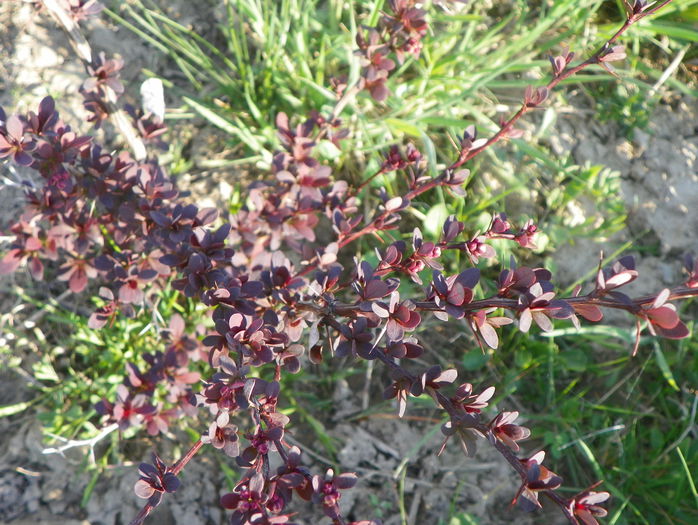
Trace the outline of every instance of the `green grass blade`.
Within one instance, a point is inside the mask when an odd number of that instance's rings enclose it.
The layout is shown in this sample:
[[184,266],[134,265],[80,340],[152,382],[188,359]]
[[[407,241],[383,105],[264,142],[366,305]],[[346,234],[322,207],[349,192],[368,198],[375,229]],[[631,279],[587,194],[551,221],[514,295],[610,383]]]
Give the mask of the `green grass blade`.
[[32,401],[30,402],[21,402],[9,405],[0,406],[0,418],[9,416],[20,413],[32,406],[36,401]]
[[678,392],[680,389],[674,377],[659,343],[655,339],[654,344],[654,354],[658,365],[661,371],[664,378],[667,382],[671,388]]

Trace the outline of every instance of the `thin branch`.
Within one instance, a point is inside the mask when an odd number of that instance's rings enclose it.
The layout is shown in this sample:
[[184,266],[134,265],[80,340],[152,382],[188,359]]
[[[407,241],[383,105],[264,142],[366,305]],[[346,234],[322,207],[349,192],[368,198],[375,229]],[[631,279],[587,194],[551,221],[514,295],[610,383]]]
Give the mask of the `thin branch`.
[[[431,189],[444,184],[445,174],[460,167],[496,143],[507,137],[518,120],[529,111],[538,108],[544,101],[534,103],[525,100],[515,114],[502,124],[499,130],[482,145],[476,148],[462,150],[456,160],[439,176],[411,190],[404,198],[410,200]],[[574,67],[565,69],[551,79],[545,87],[550,91],[556,87],[559,83],[592,65],[601,63],[601,57],[618,39],[622,35],[634,24],[640,20],[652,14],[673,0],[666,0],[643,13],[629,16],[618,30],[591,56],[586,60]],[[341,248],[363,236],[375,233],[379,230],[378,225],[394,212],[385,211],[379,214],[360,230],[340,237],[338,243]],[[306,275],[317,268],[319,259],[316,255],[302,271],[296,275],[300,276]],[[367,182],[360,184],[359,189],[363,188]],[[350,91],[356,89],[355,84]],[[352,97],[356,94],[352,92]]]
[[[564,70],[550,80],[545,87],[550,91],[554,89],[560,82],[578,73],[592,65],[600,63],[600,59],[603,53],[618,40],[620,36],[626,32],[629,28],[640,20],[652,14],[672,1],[673,0],[665,0],[664,2],[645,12],[637,15],[630,15],[619,29],[592,55],[586,60],[574,67]],[[525,114],[531,110],[538,108],[543,103],[529,104],[525,100],[519,110],[508,120],[502,125],[498,131],[481,146],[462,153],[458,160],[448,167],[451,169],[456,169],[475,157],[494,144],[507,137],[516,122]]]
[[58,447],[50,447],[42,449],[42,454],[48,455],[51,454],[59,454],[64,457],[64,452],[72,448],[85,446],[89,446],[89,455],[91,465],[95,465],[94,447],[103,439],[114,431],[118,429],[119,425],[114,423],[102,429],[97,435],[92,438],[80,440],[70,440],[54,434],[48,434],[52,437],[65,442],[65,444]]
[[[93,53],[90,45],[82,33],[76,21],[72,19],[63,7],[55,0],[40,0],[51,15],[67,34],[71,45],[86,68],[92,65]],[[146,159],[147,153],[145,145],[125,114],[116,104],[117,96],[111,88],[105,85],[104,87],[106,108],[116,128],[128,143],[136,160],[140,161]]]

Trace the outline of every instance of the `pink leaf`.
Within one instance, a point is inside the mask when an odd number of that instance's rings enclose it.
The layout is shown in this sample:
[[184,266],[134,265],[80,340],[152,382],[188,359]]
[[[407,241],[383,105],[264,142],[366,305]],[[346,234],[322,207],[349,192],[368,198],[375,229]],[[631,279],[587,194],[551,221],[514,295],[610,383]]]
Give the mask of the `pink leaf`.
[[72,275],[69,282],[69,286],[70,290],[74,293],[78,293],[84,290],[88,283],[88,279],[86,273],[83,269],[77,269]]
[[385,207],[387,211],[392,212],[399,210],[405,207],[405,199],[402,197],[394,197],[385,202]]
[[638,272],[634,270],[625,270],[607,279],[605,285],[605,289],[610,289],[620,287],[629,283],[636,279],[638,275]]
[[532,315],[530,309],[527,308],[521,312],[519,322],[519,328],[522,332],[527,333],[530,328],[532,321]]
[[533,311],[532,316],[536,323],[543,331],[548,332],[553,330],[553,324],[550,318],[546,314],[537,311]]
[[14,272],[19,266],[22,260],[21,251],[18,249],[13,249],[8,252],[0,261],[0,275],[8,274]]
[[18,140],[21,139],[24,133],[24,127],[21,121],[17,115],[13,115],[7,119],[6,123],[6,127],[8,135],[14,139]]
[[496,331],[489,323],[485,322],[482,326],[479,327],[479,332],[487,346],[493,349],[497,349],[499,341],[498,335]]
[[668,299],[671,293],[669,289],[668,288],[664,288],[657,296],[654,301],[653,304],[652,308],[658,308],[662,306]]

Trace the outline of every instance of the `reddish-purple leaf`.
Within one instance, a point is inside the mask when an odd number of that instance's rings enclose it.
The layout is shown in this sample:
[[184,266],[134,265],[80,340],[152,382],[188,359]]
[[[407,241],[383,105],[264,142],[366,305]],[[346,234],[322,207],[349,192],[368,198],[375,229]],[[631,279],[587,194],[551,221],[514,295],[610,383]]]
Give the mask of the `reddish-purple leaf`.
[[374,279],[367,283],[365,290],[365,298],[368,300],[380,298],[384,297],[390,293],[390,289],[388,285],[383,281],[379,279]]
[[39,280],[39,281],[43,279],[44,265],[38,257],[30,257],[28,267],[30,273],[34,279]]
[[452,304],[458,306],[462,305],[465,299],[465,289],[460,283],[456,282],[448,293],[447,297],[447,301]]
[[671,339],[682,339],[688,337],[690,333],[687,327],[683,322],[679,321],[674,327],[668,329],[660,326],[657,327],[657,332],[662,336]]
[[603,312],[598,307],[593,305],[588,305],[580,304],[578,305],[574,305],[575,312],[582,316],[587,320],[593,322],[597,322],[603,319]]
[[357,475],[353,473],[344,473],[334,478],[333,483],[335,485],[340,489],[348,489],[352,487],[357,483],[358,479]]

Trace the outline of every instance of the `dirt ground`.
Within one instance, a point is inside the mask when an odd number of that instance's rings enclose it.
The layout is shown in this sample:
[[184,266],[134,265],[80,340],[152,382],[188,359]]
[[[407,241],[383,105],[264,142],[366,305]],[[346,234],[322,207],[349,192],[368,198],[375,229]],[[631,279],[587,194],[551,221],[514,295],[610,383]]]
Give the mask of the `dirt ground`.
[[[345,470],[359,472],[363,481],[342,500],[351,519],[376,518],[397,506],[396,472],[403,461],[409,457],[404,487],[408,524],[435,523],[454,506],[477,517],[481,525],[542,523],[542,516],[527,516],[509,508],[508,504],[516,489],[516,478],[495,452],[483,443],[476,459],[467,461],[454,445],[438,458],[434,455],[442,436],[436,431],[418,447],[414,447],[414,425],[393,419],[368,419],[351,428],[333,423],[347,406],[358,402],[347,394],[347,384],[337,384],[335,412],[327,420],[330,432],[344,443],[338,453]],[[550,142],[561,152],[571,150],[577,162],[603,163],[622,173],[622,194],[630,212],[629,234],[640,232],[657,237],[661,255],[642,258],[640,272],[649,272],[654,278],[642,282],[653,289],[680,282],[680,267],[675,257],[689,247],[698,252],[698,127],[698,103],[686,97],[658,109],[648,130],[636,131],[632,141],[623,138],[616,124],[599,124],[592,116],[561,115]],[[17,524],[118,525],[129,522],[137,513],[142,503],[132,491],[138,474],[134,464],[115,467],[100,477],[89,501],[81,505],[82,495],[91,475],[81,471],[84,450],[74,450],[65,457],[45,454],[41,429],[31,409],[15,416],[0,418],[0,522]],[[76,91],[83,78],[82,66],[74,58],[65,38],[46,15],[36,17],[28,4],[5,2],[0,3],[0,105],[9,110],[31,108],[48,92],[59,99],[59,108],[65,119],[77,122],[82,110]],[[203,525],[224,523],[224,512],[215,504],[219,494],[225,491],[225,480],[214,455],[202,454],[185,469],[182,488],[160,507],[147,524]],[[101,21],[87,24],[88,41],[116,51],[126,59],[126,84],[137,83],[141,66],[167,75],[167,61],[123,29],[117,30]],[[598,246],[564,246],[556,255],[559,266],[569,272],[563,279],[572,280],[596,265]],[[0,406],[30,400],[34,394],[23,375],[0,364]],[[27,176],[22,173],[0,171],[6,183],[0,187],[0,228],[6,227],[22,207],[21,192],[7,182]],[[12,290],[20,275],[0,279],[0,304],[4,313],[18,304]],[[314,457],[308,466],[317,470],[323,469],[323,458]],[[385,515],[385,525],[401,524],[400,516]],[[424,436],[434,429],[433,423],[422,428]],[[310,451],[318,448],[296,437]]]

